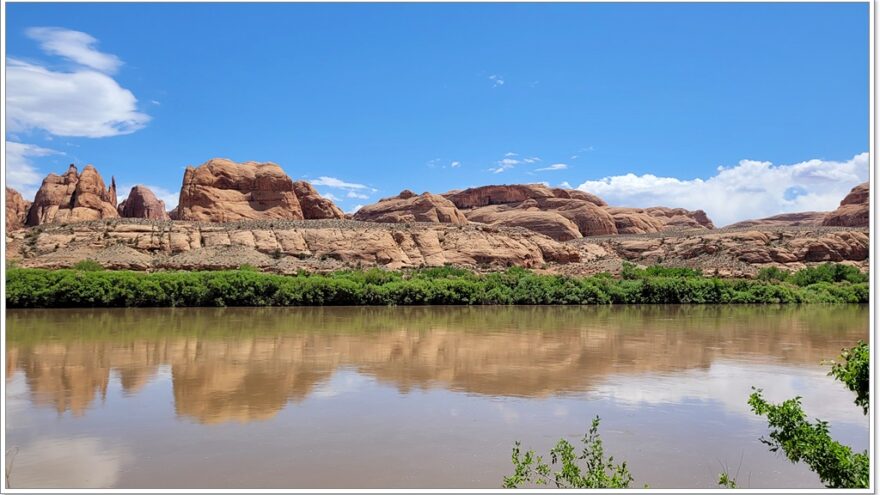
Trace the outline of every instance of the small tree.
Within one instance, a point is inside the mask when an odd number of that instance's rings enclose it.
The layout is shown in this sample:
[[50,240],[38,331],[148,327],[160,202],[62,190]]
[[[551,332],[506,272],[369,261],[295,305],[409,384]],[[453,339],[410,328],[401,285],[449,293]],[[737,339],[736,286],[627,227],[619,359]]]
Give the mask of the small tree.
[[[504,478],[503,488],[516,488],[526,484],[544,485],[553,484],[557,488],[628,488],[633,480],[625,462],[615,466],[613,457],[605,458],[603,445],[597,429],[601,420],[597,417],[593,421],[588,434],[581,439],[584,447],[579,456],[575,451],[575,447],[562,438],[550,452],[551,466],[544,462],[542,456],[536,456],[534,451],[530,450],[522,454],[520,448],[520,443],[516,442],[511,455],[515,470],[514,474]],[[561,470],[552,473],[551,465],[561,464]],[[583,466],[579,465],[579,461],[584,462]]]
[[[828,488],[869,488],[870,465],[868,452],[854,453],[851,448],[833,440],[828,431],[828,423],[817,419],[811,424],[802,408],[800,396],[787,400],[780,404],[773,404],[765,401],[761,389],[757,389],[750,396],[748,403],[756,414],[767,417],[771,432],[769,438],[761,438],[762,442],[768,445],[773,453],[781,449],[792,463],[804,461]],[[829,374],[842,382],[857,395],[855,402],[867,415],[869,400],[869,348],[861,340],[855,348],[843,350],[841,357],[843,361],[834,364]]]

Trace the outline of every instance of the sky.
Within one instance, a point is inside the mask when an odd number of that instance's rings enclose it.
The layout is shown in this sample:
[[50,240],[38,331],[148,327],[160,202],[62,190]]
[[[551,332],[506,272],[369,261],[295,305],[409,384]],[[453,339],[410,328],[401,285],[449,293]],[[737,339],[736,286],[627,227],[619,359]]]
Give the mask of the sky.
[[718,225],[790,211],[833,210],[851,187],[868,179],[869,117],[869,23],[867,3],[751,4],[137,4],[7,3],[6,183],[31,198],[47,173],[63,173],[69,163],[95,165],[107,182],[114,175],[122,200],[134,184],[148,185],[171,208],[176,205],[184,170],[215,157],[277,163],[294,179],[307,179],[347,212],[404,190],[439,192],[489,184],[538,183],[588,190],[618,206],[703,208]]

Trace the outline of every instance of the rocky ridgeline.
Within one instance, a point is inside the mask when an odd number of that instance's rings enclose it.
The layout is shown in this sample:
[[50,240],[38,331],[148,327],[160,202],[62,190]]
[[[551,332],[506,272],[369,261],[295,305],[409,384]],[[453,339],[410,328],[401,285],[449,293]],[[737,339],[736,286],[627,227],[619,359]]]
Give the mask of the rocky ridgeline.
[[703,211],[661,207],[645,208],[610,207],[600,198],[587,192],[536,185],[492,185],[438,194],[405,192],[360,209],[349,222],[342,211],[305,181],[293,181],[277,164],[214,159],[185,171],[178,208],[167,214],[164,204],[145,186],[135,186],[117,208],[115,178],[108,189],[97,170],[89,164],[81,173],[72,165],[64,175],[48,175],[31,205],[12,189],[7,189],[7,257],[19,259],[24,266],[64,267],[89,257],[115,268],[150,269],[234,268],[244,263],[279,272],[358,266],[406,267],[452,265],[492,269],[514,265],[570,273],[616,272],[623,261],[687,265],[737,275],[751,275],[763,266],[803,267],[807,262],[838,261],[867,266],[868,183],[855,187],[835,212],[791,213],[737,223],[731,228],[717,229]]

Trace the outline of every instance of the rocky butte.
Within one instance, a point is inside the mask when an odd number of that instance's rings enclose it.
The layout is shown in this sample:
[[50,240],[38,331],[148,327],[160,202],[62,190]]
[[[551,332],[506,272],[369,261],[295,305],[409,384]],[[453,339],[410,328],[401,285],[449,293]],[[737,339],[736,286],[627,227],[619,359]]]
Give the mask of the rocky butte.
[[167,220],[170,218],[166,210],[165,203],[157,198],[153,192],[148,188],[141,185],[137,185],[132,188],[126,200],[122,201],[118,207],[119,215],[124,218],[139,218],[159,220]]
[[98,171],[91,165],[86,165],[81,174],[72,163],[64,175],[49,174],[43,181],[29,210],[26,223],[27,226],[35,226],[47,223],[66,223],[118,217],[115,179],[111,179],[111,186],[107,188]]

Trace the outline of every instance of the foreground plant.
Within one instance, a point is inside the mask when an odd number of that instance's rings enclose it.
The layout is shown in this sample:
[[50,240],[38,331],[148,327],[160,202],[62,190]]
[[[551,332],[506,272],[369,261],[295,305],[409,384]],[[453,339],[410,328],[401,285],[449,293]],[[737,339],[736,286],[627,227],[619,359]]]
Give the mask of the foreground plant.
[[[588,434],[583,437],[584,448],[578,456],[573,445],[564,439],[560,440],[550,452],[551,463],[548,464],[532,450],[522,453],[520,449],[520,443],[516,441],[512,455],[512,461],[514,465],[514,474],[504,478],[503,488],[516,488],[526,485],[553,485],[557,488],[628,488],[633,480],[625,462],[615,466],[613,457],[605,458],[604,448],[598,432],[600,420],[597,416],[593,421]],[[554,472],[552,466],[559,464],[561,469]]]
[[[868,488],[870,480],[870,462],[868,452],[855,453],[852,449],[832,439],[829,433],[827,422],[816,419],[815,423],[809,421],[801,405],[801,397],[796,397],[774,405],[765,400],[761,389],[757,389],[750,396],[748,403],[756,414],[767,417],[771,432],[769,438],[761,438],[762,442],[768,445],[771,451],[776,452],[781,449],[792,463],[805,462],[818,476],[827,488]],[[869,350],[867,345],[861,341],[853,349],[844,349],[841,355],[842,361],[833,365],[830,375],[841,381],[851,390],[857,393],[856,404],[863,408],[864,415],[868,413],[869,395]]]

